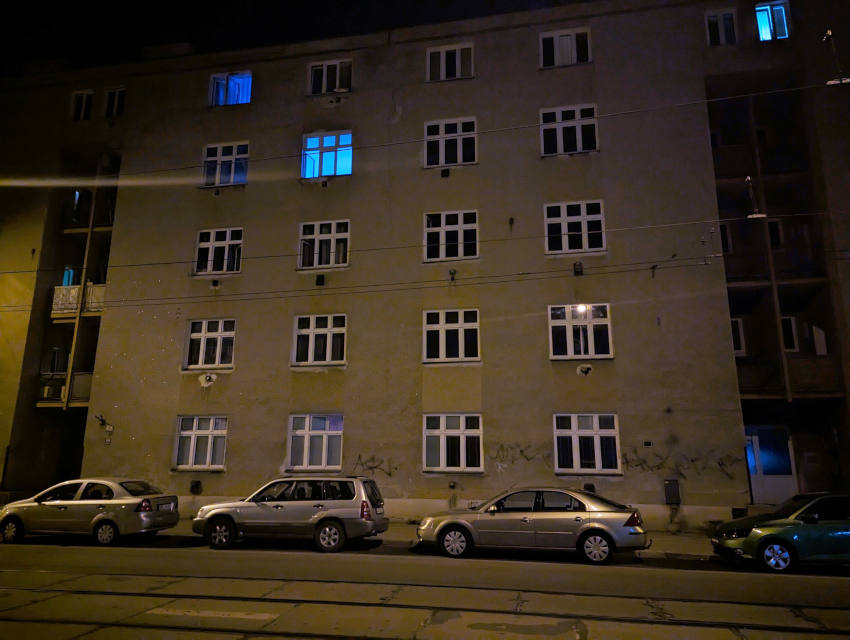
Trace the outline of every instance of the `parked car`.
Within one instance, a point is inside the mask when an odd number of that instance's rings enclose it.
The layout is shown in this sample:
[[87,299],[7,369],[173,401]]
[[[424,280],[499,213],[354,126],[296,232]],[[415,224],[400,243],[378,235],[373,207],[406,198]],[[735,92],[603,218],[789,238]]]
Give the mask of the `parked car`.
[[646,549],[651,543],[643,526],[641,514],[637,509],[608,500],[594,493],[560,488],[533,487],[513,489],[502,493],[478,506],[441,512],[424,518],[417,529],[417,537],[420,542],[436,544],[442,552],[451,557],[465,556],[474,547],[493,547],[578,550],[584,560],[593,564],[606,563],[615,551]]
[[167,495],[143,479],[97,477],[72,480],[57,484],[30,498],[9,503],[0,509],[0,537],[7,543],[17,542],[26,534],[91,534],[99,545],[108,545],[115,543],[120,535],[157,532],[175,526],[179,521],[178,498],[174,495]]
[[755,561],[764,569],[773,572],[790,572],[798,563],[819,562],[850,561],[850,495],[823,493],[806,493],[795,495],[771,512],[732,520],[718,526],[711,540],[715,553],[721,556]]
[[201,507],[192,523],[193,531],[203,535],[212,548],[228,548],[238,539],[250,537],[312,538],[318,550],[325,552],[339,551],[348,540],[376,535],[387,530],[389,522],[384,513],[384,502],[377,484],[370,478],[357,476],[343,477],[307,477],[291,476],[271,481],[243,500],[211,504]]

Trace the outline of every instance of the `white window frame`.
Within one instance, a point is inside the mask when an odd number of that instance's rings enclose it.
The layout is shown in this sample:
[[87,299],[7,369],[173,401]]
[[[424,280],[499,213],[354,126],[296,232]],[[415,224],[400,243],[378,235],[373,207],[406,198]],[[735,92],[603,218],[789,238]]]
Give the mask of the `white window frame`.
[[[579,475],[613,475],[622,474],[621,445],[619,435],[618,417],[616,413],[555,413],[553,417],[554,445],[554,458],[553,462],[556,474]],[[615,438],[617,468],[602,468],[601,440],[604,436]],[[580,437],[592,437],[593,441],[595,467],[581,467],[580,442]],[[559,467],[559,437],[568,437],[571,443],[573,467]],[[600,429],[600,420],[603,416],[613,418],[613,429]],[[559,428],[559,418],[568,419],[569,428]],[[590,419],[591,428],[579,428],[579,424],[586,423]]]
[[[318,61],[308,64],[307,95],[318,96],[350,92],[353,81],[353,64],[351,58],[346,58],[323,61]],[[321,67],[322,79],[320,92],[314,92],[313,87],[313,71]],[[328,87],[328,69],[332,67],[336,67],[336,86],[330,89]],[[348,76],[349,83],[347,87],[340,86],[341,70],[346,63],[349,69]]]
[[[791,25],[790,6],[788,0],[773,0],[769,1],[761,2],[756,3],[754,8],[755,16],[755,21],[756,37],[759,42],[771,42],[790,38],[791,32]],[[765,9],[768,10],[770,22],[770,38],[762,39],[758,21],[758,14]],[[776,35],[776,25],[774,8],[779,6],[783,7],[784,21],[784,25],[787,35],[780,37]]]
[[[203,229],[198,232],[196,243],[194,270],[195,275],[233,274],[241,272],[242,248],[244,237],[243,229],[239,227],[231,228]],[[219,270],[214,269],[216,249],[221,249],[223,253],[223,268]],[[207,258],[205,268],[200,270],[201,251],[207,249]],[[216,239],[217,235],[223,233],[226,237],[222,240]],[[209,234],[209,239],[205,241],[201,239],[204,234]],[[228,268],[232,261],[237,267],[232,269]],[[233,237],[238,235],[238,239]]]
[[126,87],[113,87],[105,90],[104,118],[114,119],[123,116],[126,98]]
[[[347,334],[348,323],[346,314],[328,314],[302,315],[294,317],[294,335],[292,355],[292,366],[298,367],[309,366],[337,366],[346,364]],[[342,335],[343,345],[342,359],[332,359],[333,353],[333,340],[336,335]],[[316,342],[317,336],[323,336],[325,340],[325,359],[316,359]],[[299,337],[307,337],[307,359],[298,361],[298,351]],[[307,326],[299,328],[300,320],[308,320]],[[319,326],[322,322],[323,318],[325,326]],[[342,326],[334,325],[341,322]]]
[[[174,447],[174,465],[176,470],[223,470],[225,466],[228,423],[228,416],[216,415],[179,415],[177,421],[177,426]],[[199,438],[206,438],[206,449],[205,462],[197,465],[195,461]],[[223,439],[223,449],[221,455],[221,462],[213,465],[213,448],[217,439]],[[187,455],[188,463],[180,465],[180,443],[183,438],[188,439],[188,448]],[[184,420],[192,420],[191,430],[182,430]],[[205,420],[209,428],[205,429],[199,428]]]
[[[440,46],[430,47],[426,50],[426,82],[437,82],[451,80],[466,79],[473,78],[475,74],[474,65],[474,47],[472,42],[466,42]],[[463,68],[462,61],[462,51],[469,48],[469,55],[470,69],[468,75],[462,75]],[[455,67],[453,71],[454,75],[449,77],[450,68],[447,65],[447,52],[455,51]],[[437,77],[432,77],[432,54],[439,54],[439,68],[437,71]]]
[[[184,367],[188,370],[227,369],[233,369],[235,360],[235,343],[236,321],[232,318],[214,318],[210,319],[195,319],[189,321],[189,333]],[[215,361],[211,363],[204,363],[207,341],[215,341]],[[228,338],[232,342],[230,362],[222,362],[222,346]],[[197,362],[190,362],[192,343],[196,339],[199,345]],[[192,325],[196,323],[201,323],[200,330],[195,330]],[[217,321],[218,325],[211,330],[209,323]],[[225,323],[232,323],[232,329],[225,329]]]
[[[353,174],[353,135],[351,130],[340,130],[336,131],[317,131],[302,135],[302,153],[301,180],[318,181],[326,180],[331,177],[349,175]],[[345,156],[349,157],[349,171],[341,173],[340,164],[340,158]],[[332,154],[333,161],[333,172],[325,173],[326,158]],[[308,161],[310,167],[314,162],[318,162],[318,167],[316,175],[307,175]],[[317,147],[308,147],[308,141],[313,138],[319,138]],[[348,143],[342,143],[342,138],[348,136]],[[325,143],[329,138],[333,138],[334,143]]]
[[[587,27],[582,27],[546,32],[539,34],[539,63],[540,69],[546,69],[569,66],[573,66],[579,64],[586,64],[593,61],[592,48],[590,29]],[[586,34],[587,38],[587,60],[577,60],[578,56],[576,40],[576,35],[581,33]],[[554,64],[550,65],[546,65],[544,59],[544,39],[553,38],[553,52]],[[563,37],[570,37],[569,50],[565,51],[555,46],[558,41],[558,39]]]
[[[554,255],[603,252],[607,250],[607,244],[604,219],[604,204],[602,200],[583,200],[581,201],[547,203],[543,205],[544,223],[544,250],[546,255]],[[562,246],[560,250],[550,248],[549,239],[555,234],[550,234],[549,226],[557,224],[561,230],[560,234]],[[569,249],[570,236],[581,235],[581,248],[575,249]],[[601,234],[601,247],[589,247],[590,234]],[[587,205],[598,205],[600,214],[587,214]],[[580,224],[580,232],[569,231],[569,224]],[[573,207],[579,207],[580,214],[576,215],[567,215]],[[550,216],[550,209],[559,208],[559,216]],[[591,230],[591,228],[598,223],[599,228]]]
[[725,222],[719,222],[718,227],[719,237],[720,241],[721,251],[724,255],[733,254],[733,246],[731,232],[731,226]]
[[[350,220],[329,220],[299,223],[299,238],[297,264],[298,270],[309,270],[338,268],[348,266],[350,251]],[[338,260],[337,246],[338,242],[344,242],[344,260]],[[328,262],[320,262],[323,253],[321,249],[325,242],[328,247]],[[305,233],[305,229],[308,225],[313,225],[314,233]],[[304,265],[306,255],[311,255],[312,264]],[[322,232],[322,225],[330,225],[330,232]],[[306,251],[310,241],[314,242],[312,251]],[[341,225],[345,225],[345,230],[340,230]]]
[[[429,121],[424,124],[424,132],[423,163],[424,168],[435,168],[477,164],[478,160],[477,137],[477,119],[471,116],[466,117]],[[449,139],[456,141],[457,162],[446,163],[446,143]],[[474,159],[464,162],[463,143],[464,139],[472,139],[474,144]],[[438,164],[428,164],[428,144],[436,141],[438,145]],[[456,133],[446,133],[447,124],[456,126]],[[438,126],[438,133],[429,134],[428,128]],[[472,131],[463,131],[463,126],[472,123]]]
[[[483,423],[481,414],[471,413],[430,413],[423,415],[422,464],[422,469],[426,472],[479,473],[484,471]],[[446,442],[448,437],[459,437],[459,457],[460,465],[449,467],[447,463],[447,446]],[[427,453],[427,442],[429,438],[439,438],[439,464],[435,466],[428,466]],[[478,438],[478,466],[467,466],[467,445],[468,439]],[[439,420],[439,428],[428,428],[429,418]],[[449,419],[457,419],[457,429],[446,427]],[[467,427],[472,424],[477,424],[477,427]]]
[[[249,141],[244,141],[209,144],[205,146],[203,158],[203,187],[220,187],[246,184],[247,180],[250,146]],[[236,166],[241,163],[244,167],[244,181],[236,182]],[[209,168],[214,162],[215,168],[213,181],[209,181]],[[229,168],[226,172],[221,169],[229,162]],[[225,148],[231,147],[230,154],[225,154]],[[210,156],[210,150],[215,150],[214,154]]]
[[[481,360],[480,332],[480,313],[478,309],[448,309],[446,310],[429,310],[423,311],[423,333],[422,354],[424,363],[476,362]],[[458,357],[446,357],[446,341],[447,332],[458,330]],[[465,355],[465,336],[467,330],[476,330],[476,355],[472,356]],[[438,346],[439,356],[429,358],[427,349],[428,339],[428,332],[438,332]],[[458,322],[446,322],[446,316],[451,313],[458,313]],[[465,314],[475,312],[475,321],[469,321],[465,319]],[[436,323],[429,323],[429,314],[438,314]]]
[[[744,328],[744,319],[741,317],[731,317],[731,328],[733,336],[733,351],[735,356],[738,357],[746,356],[746,348]],[[736,337],[740,348],[735,349],[735,343]]]
[[[479,241],[480,233],[478,227],[478,210],[460,210],[456,211],[431,212],[424,214],[423,249],[423,262],[433,262],[475,259],[479,258]],[[465,245],[464,236],[467,231],[475,231],[475,254],[465,255]],[[457,244],[457,256],[446,256],[448,245],[446,233],[457,232],[457,242],[452,244]],[[434,244],[428,242],[430,234],[436,234],[438,242],[438,257],[429,257],[428,251]],[[439,216],[440,225],[429,227],[429,222],[433,220],[433,216]],[[457,216],[457,223],[451,224],[447,222],[449,216]],[[464,221],[470,216],[474,216],[474,222]]]
[[[340,413],[328,413],[326,414],[294,414],[289,416],[289,431],[287,441],[287,459],[286,468],[290,470],[311,471],[325,471],[340,470],[342,466],[344,435],[344,415]],[[339,464],[332,464],[328,463],[329,440],[338,436],[339,440]],[[302,438],[302,457],[300,461],[293,460],[293,442],[296,437]],[[310,455],[312,447],[317,445],[321,447],[321,462],[317,464],[310,464]],[[324,428],[318,428],[321,419],[325,420]],[[337,424],[339,429],[334,428]]]
[[[70,116],[72,121],[79,122],[91,120],[92,105],[93,101],[94,91],[86,89],[73,91],[71,95]],[[79,115],[77,112],[77,103],[79,99],[80,104]]]
[[[208,103],[210,107],[234,106],[251,103],[253,95],[249,95],[248,101],[244,102],[228,102],[229,92],[228,94],[229,86],[228,80],[230,76],[242,76],[246,75],[251,77],[251,94],[253,94],[253,75],[251,70],[243,70],[239,71],[224,72],[211,75],[209,84]],[[220,103],[216,103],[216,80],[224,80],[225,87],[224,102]]]
[[[610,303],[588,303],[584,304],[549,305],[547,314],[549,327],[549,356],[553,360],[596,359],[612,359],[614,355]],[[597,326],[607,326],[609,353],[596,354],[595,338],[593,328]],[[567,354],[554,354],[554,346],[553,331],[555,327],[565,326]],[[586,347],[587,353],[576,354],[572,329],[585,326],[585,331],[580,340]],[[553,318],[554,309],[564,309],[564,318]],[[602,308],[605,312],[605,317],[593,317],[593,313]],[[575,318],[576,315],[585,317]]]
[[[784,351],[788,353],[794,353],[799,352],[799,342],[797,328],[797,321],[795,316],[783,315],[781,318],[781,327],[782,333],[781,337]],[[786,321],[789,324],[793,341],[793,345],[790,347],[786,346],[785,341],[785,325]]]
[[[592,152],[600,150],[598,123],[598,112],[596,104],[578,104],[540,109],[539,115],[540,125],[540,152],[542,157],[566,155],[573,155]],[[576,145],[576,150],[564,151],[563,131],[570,128],[575,129]],[[555,130],[557,151],[548,153],[545,152],[545,131]],[[584,148],[584,136],[583,127],[593,125],[595,145],[591,148]],[[555,114],[555,121],[544,122],[544,114]],[[582,110],[589,110],[593,110],[593,116],[582,116]],[[565,114],[573,113],[573,119],[565,118]]]
[[[705,12],[705,22],[707,43],[709,47],[735,46],[738,41],[738,30],[737,11],[733,8],[724,8],[720,9],[710,10]],[[724,17],[731,14],[733,29],[734,42],[726,42],[726,35],[723,23]],[[711,41],[709,22],[710,18],[716,18],[718,26],[718,43],[714,44]]]

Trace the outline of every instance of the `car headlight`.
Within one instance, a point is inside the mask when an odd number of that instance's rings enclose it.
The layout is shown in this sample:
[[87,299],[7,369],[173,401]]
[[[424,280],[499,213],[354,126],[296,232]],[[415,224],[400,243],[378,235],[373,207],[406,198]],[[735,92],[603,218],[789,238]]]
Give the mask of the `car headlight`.
[[721,538],[730,539],[736,539],[743,538],[747,537],[750,533],[752,529],[750,528],[731,528],[722,532],[720,535]]

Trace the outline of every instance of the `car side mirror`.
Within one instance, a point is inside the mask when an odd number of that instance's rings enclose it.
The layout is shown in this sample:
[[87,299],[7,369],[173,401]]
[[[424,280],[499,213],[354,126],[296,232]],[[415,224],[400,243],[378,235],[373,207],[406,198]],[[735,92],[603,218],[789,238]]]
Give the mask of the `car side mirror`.
[[806,524],[810,524],[811,525],[819,523],[819,514],[806,514],[799,516],[799,520]]
[[495,505],[490,505],[487,510],[488,513],[494,514],[498,512],[498,507],[494,504]]

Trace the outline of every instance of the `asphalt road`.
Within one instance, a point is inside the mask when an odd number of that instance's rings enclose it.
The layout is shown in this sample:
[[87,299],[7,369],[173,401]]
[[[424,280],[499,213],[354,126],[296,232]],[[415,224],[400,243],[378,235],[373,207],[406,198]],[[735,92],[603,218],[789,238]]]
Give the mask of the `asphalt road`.
[[252,542],[227,551],[212,551],[198,538],[162,535],[146,540],[125,540],[116,548],[101,548],[81,539],[28,538],[20,545],[0,545],[0,638],[168,639],[305,637],[322,638],[617,638],[795,638],[850,637],[850,571],[842,567],[779,577],[703,560],[640,560],[625,554],[604,567],[587,566],[562,553],[479,553],[468,559],[446,559],[427,549],[410,550],[403,542],[363,543],[334,555],[319,554],[302,543]]

